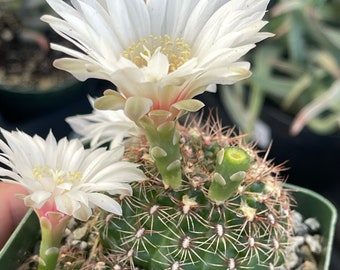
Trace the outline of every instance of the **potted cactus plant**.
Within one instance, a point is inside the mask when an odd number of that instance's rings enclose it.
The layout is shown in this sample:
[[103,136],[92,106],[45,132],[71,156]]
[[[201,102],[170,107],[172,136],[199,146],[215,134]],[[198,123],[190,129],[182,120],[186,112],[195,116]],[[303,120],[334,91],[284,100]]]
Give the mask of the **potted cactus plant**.
[[[146,176],[145,180],[133,183],[133,196],[123,195],[116,199],[122,208],[123,215],[119,216],[105,211],[98,211],[85,223],[71,223],[60,248],[57,269],[80,269],[84,268],[121,269],[192,269],[217,269],[251,267],[255,269],[265,269],[284,264],[289,247],[294,246],[292,239],[295,229],[292,220],[296,210],[304,216],[317,218],[322,226],[314,233],[322,237],[322,248],[312,260],[299,249],[294,252],[301,255],[299,264],[317,263],[317,269],[329,270],[336,217],[336,208],[326,199],[312,191],[284,183],[280,177],[280,167],[260,156],[253,145],[248,145],[241,136],[233,136],[231,131],[224,133],[216,122],[214,127],[210,123],[202,127],[199,123],[180,127],[181,140],[180,149],[183,160],[182,171],[183,178],[180,188],[176,190],[165,188],[154,162],[149,152],[150,146],[144,136],[131,138],[126,143],[125,160],[140,164]],[[38,259],[34,255],[40,235],[39,220],[31,210],[25,217],[0,254],[0,267],[35,269]],[[116,122],[108,122],[107,126],[120,125]],[[287,261],[293,260],[290,253]],[[308,246],[301,243],[299,248]],[[296,227],[306,226],[302,223]],[[134,127],[131,122],[130,130]]]
[[[133,184],[133,196],[123,196],[118,200],[124,213],[121,217],[105,212],[98,212],[86,224],[78,224],[66,237],[60,249],[57,269],[75,269],[103,267],[102,269],[168,269],[241,269],[246,266],[255,269],[266,269],[283,264],[286,250],[291,245],[292,227],[291,220],[293,212],[297,210],[306,217],[315,217],[321,222],[322,250],[316,257],[317,269],[329,269],[336,216],[336,210],[330,202],[314,192],[291,185],[285,185],[280,179],[280,168],[259,157],[253,147],[244,143],[242,138],[224,134],[219,130],[211,131],[210,126],[201,127],[195,125],[191,128],[181,128],[181,151],[183,159],[183,182],[180,190],[165,189],[148,151],[150,146],[143,137],[128,143],[126,155],[127,160],[141,163],[148,179]],[[29,212],[0,255],[0,266],[16,268],[23,264],[28,269],[35,269],[36,257],[23,260],[25,253],[33,254],[39,238],[39,221],[34,213]],[[225,175],[230,175],[224,186]],[[80,230],[81,236],[76,236]],[[302,263],[310,262],[308,259]]]
[[[84,1],[72,1],[73,8],[61,0],[47,0],[49,4],[63,19],[44,15],[43,20],[47,22],[60,34],[75,44],[82,52],[54,44],[52,48],[73,56],[55,61],[55,66],[71,73],[79,79],[98,78],[109,80],[117,86],[118,90],[108,90],[93,102],[94,113],[66,119],[82,137],[69,140],[65,138],[57,142],[51,132],[46,139],[37,136],[31,137],[19,131],[10,132],[2,130],[5,140],[0,143],[3,154],[0,161],[10,167],[0,171],[4,181],[23,185],[29,193],[21,196],[26,204],[34,209],[35,214],[26,216],[26,222],[33,219],[35,228],[42,231],[39,257],[32,264],[39,269],[185,269],[273,269],[286,266],[290,258],[287,254],[294,231],[294,186],[285,186],[281,174],[281,166],[274,165],[265,154],[259,152],[252,143],[247,143],[244,137],[224,128],[212,117],[204,120],[190,115],[181,123],[182,115],[199,111],[205,105],[194,97],[205,91],[210,84],[218,83],[231,84],[250,76],[249,64],[238,59],[245,54],[258,42],[272,34],[258,31],[267,23],[262,20],[268,4],[268,0],[200,1]],[[329,213],[327,224],[320,227],[327,248],[320,248],[321,253],[330,250],[336,213],[330,203],[323,199],[325,213]],[[319,263],[325,270],[329,262],[329,256],[323,254]],[[1,254],[3,260],[14,258],[4,252],[13,250],[9,243]],[[29,268],[33,260],[28,260],[23,267]]]

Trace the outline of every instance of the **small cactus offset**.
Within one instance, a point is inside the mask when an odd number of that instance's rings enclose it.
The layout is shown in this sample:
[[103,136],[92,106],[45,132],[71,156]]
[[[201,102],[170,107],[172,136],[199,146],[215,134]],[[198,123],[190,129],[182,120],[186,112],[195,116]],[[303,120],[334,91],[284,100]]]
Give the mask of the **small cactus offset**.
[[123,217],[103,215],[101,233],[102,243],[109,251],[117,269],[135,268],[152,269],[208,269],[272,269],[284,263],[284,250],[287,245],[291,233],[290,218],[290,197],[279,176],[280,167],[273,165],[264,158],[260,157],[254,147],[246,144],[241,136],[234,136],[232,130],[224,133],[218,124],[208,123],[200,128],[198,123],[189,127],[179,126],[182,172],[182,185],[177,189],[166,188],[161,180],[149,151],[147,140],[142,138],[127,147],[126,159],[140,163],[149,179],[134,185],[134,195],[120,198],[123,211]]

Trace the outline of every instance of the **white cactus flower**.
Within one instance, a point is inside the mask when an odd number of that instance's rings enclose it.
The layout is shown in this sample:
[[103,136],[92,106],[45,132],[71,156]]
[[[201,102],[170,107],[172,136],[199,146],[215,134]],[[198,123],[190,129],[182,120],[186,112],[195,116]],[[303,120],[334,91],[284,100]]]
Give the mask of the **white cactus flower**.
[[107,211],[118,215],[122,214],[121,206],[112,198],[102,192],[112,195],[118,194],[131,195],[132,191],[130,182],[145,179],[144,175],[137,165],[126,161],[121,161],[124,151],[122,146],[109,151],[104,148],[90,149],[84,149],[80,140],[74,139],[70,141],[64,138],[57,142],[51,131],[45,140],[37,135],[32,137],[20,131],[9,132],[2,129],[1,131],[6,141],[0,140],[0,162],[7,167],[0,168],[0,180],[21,185],[30,193],[26,195],[21,195],[26,205],[35,209],[39,216],[43,216],[50,212],[58,212],[68,216],[72,216],[80,220],[86,221],[92,215],[92,208],[99,207]]
[[114,0],[72,0],[73,7],[60,0],[46,0],[50,5],[63,19],[48,15],[42,17],[56,32],[74,44],[80,51],[54,44],[52,48],[68,54],[72,57],[55,60],[55,67],[71,72],[77,79],[98,78],[108,80],[115,84],[121,93],[120,97],[113,91],[108,91],[98,104],[98,108],[115,109],[124,109],[126,113],[134,122],[146,115],[160,122],[176,119],[184,111],[198,111],[204,104],[192,98],[203,93],[209,84],[231,84],[250,76],[250,63],[238,60],[256,45],[254,44],[272,35],[260,31],[266,23],[263,19],[269,0]]
[[123,140],[128,137],[138,136],[143,132],[138,126],[125,115],[123,110],[110,111],[104,110],[99,110],[93,107],[94,101],[93,97],[88,97],[90,103],[93,108],[92,113],[88,114],[71,116],[66,118],[66,122],[70,125],[73,130],[80,138],[83,143],[89,143],[91,148],[96,148],[108,144],[110,149],[122,144]]

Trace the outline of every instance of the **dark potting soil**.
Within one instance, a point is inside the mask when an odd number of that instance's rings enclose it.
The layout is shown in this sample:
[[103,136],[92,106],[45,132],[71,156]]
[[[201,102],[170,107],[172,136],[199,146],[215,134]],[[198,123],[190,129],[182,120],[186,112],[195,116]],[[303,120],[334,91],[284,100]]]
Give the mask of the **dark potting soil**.
[[40,91],[46,90],[64,81],[68,76],[71,80],[71,75],[63,71],[56,69],[53,65],[53,61],[63,56],[63,53],[52,50],[48,47],[51,41],[60,44],[65,44],[66,42],[50,29],[48,25],[43,29],[36,30],[23,27],[15,13],[7,11],[0,10],[0,86],[11,89],[14,88],[18,91],[25,91],[29,90]]

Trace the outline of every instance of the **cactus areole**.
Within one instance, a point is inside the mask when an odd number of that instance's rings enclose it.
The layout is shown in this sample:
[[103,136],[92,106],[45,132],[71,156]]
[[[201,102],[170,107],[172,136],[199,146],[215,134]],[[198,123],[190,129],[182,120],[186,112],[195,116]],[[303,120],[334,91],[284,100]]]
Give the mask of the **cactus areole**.
[[165,269],[204,269],[208,270],[229,269],[272,269],[284,263],[283,252],[288,243],[291,230],[289,217],[290,209],[290,199],[279,176],[280,168],[260,157],[253,147],[246,144],[241,137],[235,136],[230,132],[224,135],[221,130],[216,130],[211,126],[200,127],[197,125],[190,128],[180,127],[180,142],[182,174],[182,185],[175,190],[166,188],[163,184],[150,153],[147,139],[142,139],[129,146],[126,156],[129,160],[140,163],[149,179],[134,185],[134,196],[120,197],[124,216],[119,217],[103,216],[104,221],[101,231],[101,236],[103,244],[116,264],[117,269],[133,269],[137,267],[156,270]]

